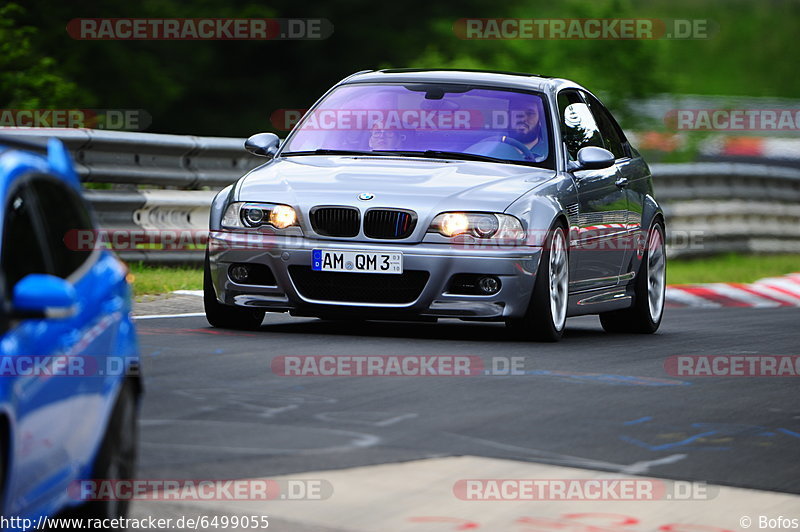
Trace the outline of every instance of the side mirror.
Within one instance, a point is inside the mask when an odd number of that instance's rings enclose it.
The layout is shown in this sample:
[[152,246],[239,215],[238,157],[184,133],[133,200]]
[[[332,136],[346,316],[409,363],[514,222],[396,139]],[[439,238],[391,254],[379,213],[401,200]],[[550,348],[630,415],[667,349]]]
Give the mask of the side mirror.
[[579,150],[577,155],[579,165],[577,170],[598,169],[608,168],[613,165],[616,157],[609,151],[603,148],[592,146],[587,146]]
[[255,155],[269,157],[273,157],[277,153],[280,142],[278,136],[272,133],[258,133],[248,138],[245,143],[245,149]]
[[67,281],[55,276],[44,274],[29,274],[22,279],[13,287],[12,310],[12,317],[18,319],[66,318],[74,315],[77,310],[77,297],[74,287]]

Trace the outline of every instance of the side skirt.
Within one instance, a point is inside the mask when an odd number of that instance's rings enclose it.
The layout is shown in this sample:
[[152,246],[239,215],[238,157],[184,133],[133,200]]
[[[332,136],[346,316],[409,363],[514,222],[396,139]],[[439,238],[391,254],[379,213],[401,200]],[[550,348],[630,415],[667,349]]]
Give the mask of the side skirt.
[[624,285],[601,289],[570,294],[568,304],[568,316],[575,316],[591,314],[596,314],[604,312],[629,308],[633,303],[632,295],[629,290],[629,285]]

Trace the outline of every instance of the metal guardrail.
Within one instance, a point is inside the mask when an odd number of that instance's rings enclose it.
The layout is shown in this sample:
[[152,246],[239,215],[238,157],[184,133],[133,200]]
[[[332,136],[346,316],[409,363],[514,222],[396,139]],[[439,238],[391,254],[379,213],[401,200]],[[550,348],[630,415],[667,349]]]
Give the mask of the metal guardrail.
[[29,129],[15,128],[7,132],[11,135],[31,139],[39,139],[43,144],[49,136],[59,138],[72,153],[77,171],[83,182],[159,187],[174,187],[191,190],[203,187],[222,187],[231,183],[250,169],[262,163],[263,159],[251,155],[243,149],[243,139],[220,137],[205,137],[83,129]]
[[[206,229],[210,203],[216,191],[264,161],[243,150],[244,139],[169,135],[91,130],[14,130],[12,134],[40,140],[43,144],[50,135],[61,139],[73,154],[79,174],[84,182],[112,184],[108,190],[87,189],[86,196],[95,208],[102,228],[112,230],[190,230],[202,233]],[[800,169],[762,164],[728,163],[651,164],[657,197],[663,203],[668,227],[668,251],[671,256],[704,255],[723,252],[800,253]],[[124,260],[154,263],[200,263],[203,254],[196,251],[159,251],[152,248],[119,252]]]
[[695,256],[731,252],[754,253],[800,253],[800,169],[762,164],[702,162],[697,163],[651,164],[656,195],[664,207],[668,230],[669,256]]

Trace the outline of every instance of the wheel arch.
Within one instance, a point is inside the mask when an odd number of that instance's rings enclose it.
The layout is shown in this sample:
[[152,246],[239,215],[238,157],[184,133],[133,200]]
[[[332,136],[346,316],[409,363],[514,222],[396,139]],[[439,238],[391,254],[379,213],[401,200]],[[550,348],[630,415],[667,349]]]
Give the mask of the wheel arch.
[[663,210],[659,204],[652,195],[648,194],[644,197],[641,222],[641,231],[648,231],[656,219],[660,219],[666,231],[666,224]]
[[224,214],[223,210],[232,199],[234,191],[234,184],[231,184],[219,191],[212,201],[209,218],[209,229],[213,231],[220,229],[222,218]]
[[639,227],[635,229],[631,236],[630,245],[634,247],[633,251],[629,255],[624,266],[626,272],[638,272],[643,258],[643,252],[648,240],[651,227],[656,221],[660,221],[664,229],[666,238],[666,226],[664,213],[661,207],[652,195],[649,194],[644,197],[642,216],[639,222]]

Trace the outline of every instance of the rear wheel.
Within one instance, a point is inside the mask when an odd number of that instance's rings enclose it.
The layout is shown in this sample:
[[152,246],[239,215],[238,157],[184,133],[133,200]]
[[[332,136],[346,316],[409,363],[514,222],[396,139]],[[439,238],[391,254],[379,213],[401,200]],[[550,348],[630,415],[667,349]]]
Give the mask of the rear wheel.
[[265,315],[264,311],[241,308],[223,304],[218,301],[216,295],[211,278],[209,255],[206,253],[204,268],[204,307],[207,320],[212,327],[231,329],[250,330],[258,328],[261,324]]
[[644,255],[635,280],[634,290],[633,305],[627,309],[600,314],[601,324],[606,332],[623,333],[637,333],[648,334],[656,332],[660,325],[663,315],[666,284],[665,280],[666,268],[665,235],[663,223],[657,220],[652,226],[649,232]]
[[533,294],[525,317],[510,320],[506,323],[519,337],[545,342],[556,342],[562,337],[567,315],[569,268],[565,227],[559,224],[553,227],[544,246],[536,276]]

